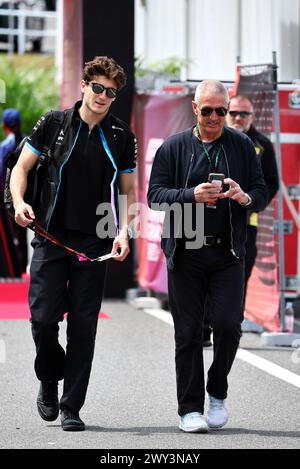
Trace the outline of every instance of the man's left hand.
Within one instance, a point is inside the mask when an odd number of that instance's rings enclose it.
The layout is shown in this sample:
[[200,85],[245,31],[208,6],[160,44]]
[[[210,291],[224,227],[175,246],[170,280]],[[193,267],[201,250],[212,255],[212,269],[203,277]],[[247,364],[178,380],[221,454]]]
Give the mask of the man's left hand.
[[119,235],[116,237],[113,243],[112,251],[110,252],[114,253],[118,250],[120,252],[118,256],[113,258],[116,261],[124,261],[125,259],[128,255],[130,251],[129,246],[129,239],[127,229],[125,233],[125,231],[120,231]]
[[218,198],[229,198],[236,201],[241,204],[244,205],[249,201],[249,198],[241,188],[237,182],[230,178],[225,178],[223,183],[229,185],[229,190],[225,192],[218,195]]

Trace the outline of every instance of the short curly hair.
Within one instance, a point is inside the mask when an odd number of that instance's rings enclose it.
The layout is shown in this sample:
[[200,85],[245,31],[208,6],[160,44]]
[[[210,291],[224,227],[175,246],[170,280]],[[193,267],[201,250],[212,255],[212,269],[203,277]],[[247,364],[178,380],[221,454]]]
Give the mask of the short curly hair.
[[118,89],[122,88],[126,83],[126,75],[123,68],[112,58],[105,56],[96,56],[93,60],[85,63],[83,70],[83,74],[82,78],[86,81],[90,81],[96,76],[102,75],[106,77],[115,81]]

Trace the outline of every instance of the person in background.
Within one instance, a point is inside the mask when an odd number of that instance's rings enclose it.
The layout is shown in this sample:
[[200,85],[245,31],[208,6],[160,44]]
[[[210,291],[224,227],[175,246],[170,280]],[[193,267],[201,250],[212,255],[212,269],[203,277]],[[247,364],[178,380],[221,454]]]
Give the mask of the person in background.
[[[194,226],[196,235],[204,230],[203,247],[188,244],[185,232],[181,237],[176,218],[165,217],[164,233],[168,234],[162,237],[162,248],[167,258],[169,302],[175,330],[175,351],[179,428],[185,432],[207,432],[209,428],[221,428],[228,422],[228,413],[225,401],[228,389],[227,378],[233,363],[239,344],[243,314],[244,276],[244,261],[246,237],[247,210],[261,210],[267,205],[267,191],[252,141],[241,132],[224,126],[229,104],[228,92],[222,83],[214,80],[205,80],[197,86],[192,106],[197,122],[195,126],[168,138],[156,152],[149,183],[148,196],[149,206],[156,210],[166,210],[177,204],[183,208],[183,226]],[[209,369],[206,389],[209,396],[209,407],[206,421],[204,417],[205,386],[203,360],[203,320],[206,298],[209,293],[213,307],[214,352],[212,365]],[[225,175],[223,192],[217,183],[209,182],[209,173],[219,173]],[[195,214],[198,203],[203,210],[204,216],[197,218]]]
[[[251,101],[248,97],[241,95],[236,95],[230,99],[229,111],[226,117],[226,122],[229,127],[236,129],[246,134],[252,141],[255,147],[256,154],[261,166],[268,193],[268,204],[272,201],[278,190],[279,184],[278,175],[275,152],[272,142],[264,135],[257,130],[253,124],[255,115],[253,105]],[[247,221],[247,234],[245,264],[245,284],[244,303],[245,301],[248,281],[251,275],[257,254],[256,240],[257,236],[258,213],[254,211],[249,211]],[[211,346],[211,341],[210,313],[209,311],[210,305],[208,297],[207,302],[207,314],[205,314],[204,327],[204,346]]]
[[6,161],[7,157],[11,152],[15,150],[16,146],[19,144],[23,137],[21,129],[21,123],[20,114],[18,110],[14,108],[8,108],[3,111],[2,118],[2,124],[6,137],[0,144],[0,172],[1,184],[3,188],[5,184],[6,172]]
[[[247,96],[237,95],[231,98],[230,103],[229,111],[226,118],[226,122],[229,127],[242,131],[251,139],[254,144],[256,153],[261,166],[268,193],[268,205],[272,200],[278,191],[279,183],[276,159],[273,143],[268,138],[257,130],[253,124],[253,121],[255,116],[252,102]],[[245,296],[248,281],[252,271],[257,253],[256,243],[257,231],[257,223],[258,219],[257,212],[250,211],[248,215],[245,266]]]
[[[2,124],[6,137],[0,144],[0,176],[1,196],[3,200],[3,193],[5,185],[6,173],[6,160],[9,154],[14,151],[17,146],[24,137],[22,133],[20,112],[14,108],[6,108],[2,115]],[[16,250],[21,272],[26,272],[28,260],[27,233],[27,230],[22,229],[17,225],[13,223],[11,227],[16,246]]]
[[[39,414],[45,421],[55,421],[61,410],[61,424],[64,431],[85,431],[85,425],[79,414],[85,400],[91,371],[99,313],[101,305],[106,271],[106,262],[89,261],[110,252],[120,254],[113,260],[122,261],[128,256],[130,231],[128,226],[134,215],[129,215],[129,209],[135,202],[135,188],[136,144],[134,135],[126,124],[110,112],[110,108],[127,80],[123,69],[114,59],[104,56],[100,56],[85,64],[79,86],[84,97],[70,109],[64,110],[64,119],[49,162],[49,175],[42,184],[40,198],[41,202],[35,214],[30,205],[24,202],[28,173],[37,161],[43,149],[47,125],[52,113],[48,113],[39,120],[26,143],[12,172],[10,186],[14,204],[16,222],[21,226],[27,226],[38,217],[39,225],[63,245],[77,251],[80,255],[72,258],[64,248],[37,234],[32,243],[34,251],[30,269],[29,299],[31,315],[32,333],[36,348],[35,371],[40,383],[37,404]],[[65,351],[58,341],[59,323],[67,311],[67,345]],[[62,396],[58,402],[58,380],[64,380]],[[108,222],[101,225],[100,213],[109,212]],[[128,200],[118,208],[118,193]]]

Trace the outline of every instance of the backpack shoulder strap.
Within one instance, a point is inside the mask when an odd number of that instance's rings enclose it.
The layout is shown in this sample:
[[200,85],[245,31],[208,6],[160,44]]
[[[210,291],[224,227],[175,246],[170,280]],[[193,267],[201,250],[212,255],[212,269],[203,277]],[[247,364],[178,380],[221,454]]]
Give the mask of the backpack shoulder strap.
[[47,151],[51,150],[54,145],[56,141],[63,124],[65,117],[65,112],[63,111],[51,111],[50,117],[47,126],[46,139],[44,147],[46,147]]
[[65,116],[65,112],[61,111],[51,111],[49,120],[46,126],[46,134],[42,152],[39,156],[38,162],[35,171],[36,178],[35,176],[33,183],[33,193],[32,200],[34,201],[36,198],[38,187],[38,180],[37,175],[39,168],[46,164],[50,162],[52,158],[52,149],[54,146],[60,131],[63,125],[64,120]]

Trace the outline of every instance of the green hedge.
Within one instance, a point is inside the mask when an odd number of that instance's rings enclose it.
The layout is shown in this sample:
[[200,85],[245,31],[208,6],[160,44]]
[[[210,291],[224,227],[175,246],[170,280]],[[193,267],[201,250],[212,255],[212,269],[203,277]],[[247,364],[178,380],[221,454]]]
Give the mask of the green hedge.
[[[5,85],[6,103],[0,103],[0,121],[2,125],[2,112],[7,108],[16,108],[21,112],[22,125],[22,129],[25,134],[29,134],[37,121],[47,110],[59,108],[59,88],[55,81],[55,70],[53,66],[53,58],[36,55],[14,56],[13,61],[5,54],[0,54],[0,79],[4,81]],[[0,134],[0,142],[4,137],[4,133],[1,127]]]

